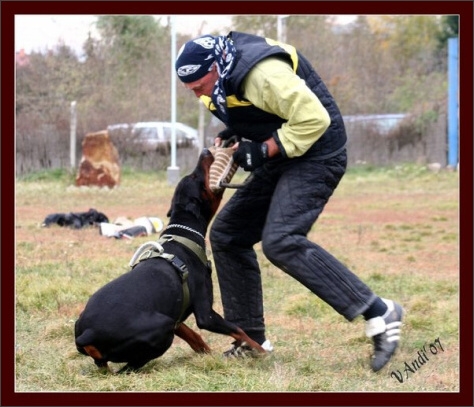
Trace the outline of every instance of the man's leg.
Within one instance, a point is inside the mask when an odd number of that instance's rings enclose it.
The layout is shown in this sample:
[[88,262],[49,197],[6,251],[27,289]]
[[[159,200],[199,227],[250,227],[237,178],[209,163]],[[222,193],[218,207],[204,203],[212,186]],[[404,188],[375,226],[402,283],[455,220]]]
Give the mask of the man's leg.
[[307,239],[307,234],[321,213],[345,171],[345,154],[323,161],[308,158],[291,161],[279,180],[273,196],[262,238],[263,250],[270,261],[300,282],[350,321],[368,309],[377,297],[365,284],[337,259],[321,247]]
[[332,255],[319,246],[309,241],[306,236],[332,194],[344,172],[345,164],[345,154],[323,162],[312,162],[308,160],[295,161],[279,180],[268,214],[262,238],[263,250],[270,261],[296,279],[350,321],[362,313],[366,321],[366,335],[374,341],[374,351],[371,361],[372,370],[378,371],[386,365],[394,353],[399,343],[404,310],[399,303],[378,297],[355,275]]
[[225,318],[241,327],[250,337],[261,344],[265,339],[265,330],[263,308],[262,285],[259,265],[253,246],[261,240],[261,235],[273,190],[271,183],[255,174],[253,180],[242,189],[238,189],[229,201],[218,214],[213,223],[210,234],[210,238],[215,266],[218,278]]

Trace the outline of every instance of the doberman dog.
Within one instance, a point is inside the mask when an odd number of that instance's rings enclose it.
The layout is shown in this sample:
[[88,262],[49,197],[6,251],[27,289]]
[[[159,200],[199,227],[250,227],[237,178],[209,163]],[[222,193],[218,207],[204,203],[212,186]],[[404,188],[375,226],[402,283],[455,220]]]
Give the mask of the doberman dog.
[[245,342],[254,349],[257,355],[265,353],[262,347],[247,336],[241,328],[227,321],[213,309],[213,289],[210,264],[205,254],[205,235],[210,222],[215,214],[222,198],[223,192],[213,192],[209,186],[209,170],[214,159],[210,150],[204,149],[193,172],[182,178],[176,187],[168,214],[169,222],[156,243],[142,252],[137,251],[131,262],[132,269],[106,284],[91,296],[75,324],[75,344],[80,353],[91,356],[98,367],[108,369],[108,362],[127,363],[118,373],[136,371],[150,361],[162,355],[171,347],[175,334],[187,342],[195,352],[210,353],[210,348],[199,334],[183,323],[193,313],[198,327],[216,333],[230,336],[238,341]]

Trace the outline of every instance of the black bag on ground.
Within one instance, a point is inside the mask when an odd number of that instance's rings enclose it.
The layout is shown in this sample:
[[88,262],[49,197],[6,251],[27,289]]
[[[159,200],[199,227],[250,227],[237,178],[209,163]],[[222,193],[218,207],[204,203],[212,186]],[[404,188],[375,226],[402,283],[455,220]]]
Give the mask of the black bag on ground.
[[64,227],[71,227],[77,229],[82,228],[86,226],[93,226],[102,222],[107,222],[109,221],[106,215],[92,208],[85,212],[56,213],[47,215],[42,224],[43,227],[47,227],[54,224]]

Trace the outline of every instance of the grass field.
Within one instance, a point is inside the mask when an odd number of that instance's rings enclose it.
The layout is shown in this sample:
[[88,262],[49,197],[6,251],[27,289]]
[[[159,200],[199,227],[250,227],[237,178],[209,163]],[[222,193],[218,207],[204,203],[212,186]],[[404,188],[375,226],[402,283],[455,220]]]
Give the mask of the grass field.
[[[166,355],[147,364],[140,372],[127,375],[100,374],[91,358],[80,355],[75,349],[73,331],[74,322],[91,294],[108,281],[127,271],[128,262],[137,247],[150,238],[120,240],[101,236],[97,228],[74,230],[58,227],[40,228],[41,221],[50,213],[87,211],[91,207],[105,213],[111,221],[118,217],[158,216],[165,221],[173,190],[167,183],[165,173],[140,173],[124,170],[120,187],[114,189],[78,188],[73,186],[73,176],[59,172],[36,174],[16,181],[15,204],[16,277],[15,392],[459,392],[459,324],[459,175],[455,172],[444,171],[433,173],[415,165],[387,169],[353,169],[348,172],[309,236],[345,263],[379,295],[399,301],[406,309],[401,345],[392,361],[377,375],[370,370],[369,361],[372,345],[364,334],[364,322],[361,317],[350,323],[302,286],[269,263],[258,249],[263,278],[267,333],[275,348],[272,354],[264,358],[226,361],[220,355],[231,344],[231,338],[198,330],[214,351],[211,355],[197,355],[178,337]],[[220,296],[214,272],[215,309],[221,313]],[[194,318],[189,317],[188,324],[195,328]],[[233,193],[229,189],[225,195],[225,200]]]

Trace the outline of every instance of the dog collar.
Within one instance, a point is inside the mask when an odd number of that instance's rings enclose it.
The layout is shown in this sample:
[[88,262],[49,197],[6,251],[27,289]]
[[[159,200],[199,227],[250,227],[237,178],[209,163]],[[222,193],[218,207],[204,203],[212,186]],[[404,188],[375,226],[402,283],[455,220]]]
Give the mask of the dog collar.
[[204,241],[205,239],[204,235],[192,228],[179,224],[170,224],[164,229],[166,230],[170,228],[180,228],[185,230],[190,231],[196,234],[202,238]]

